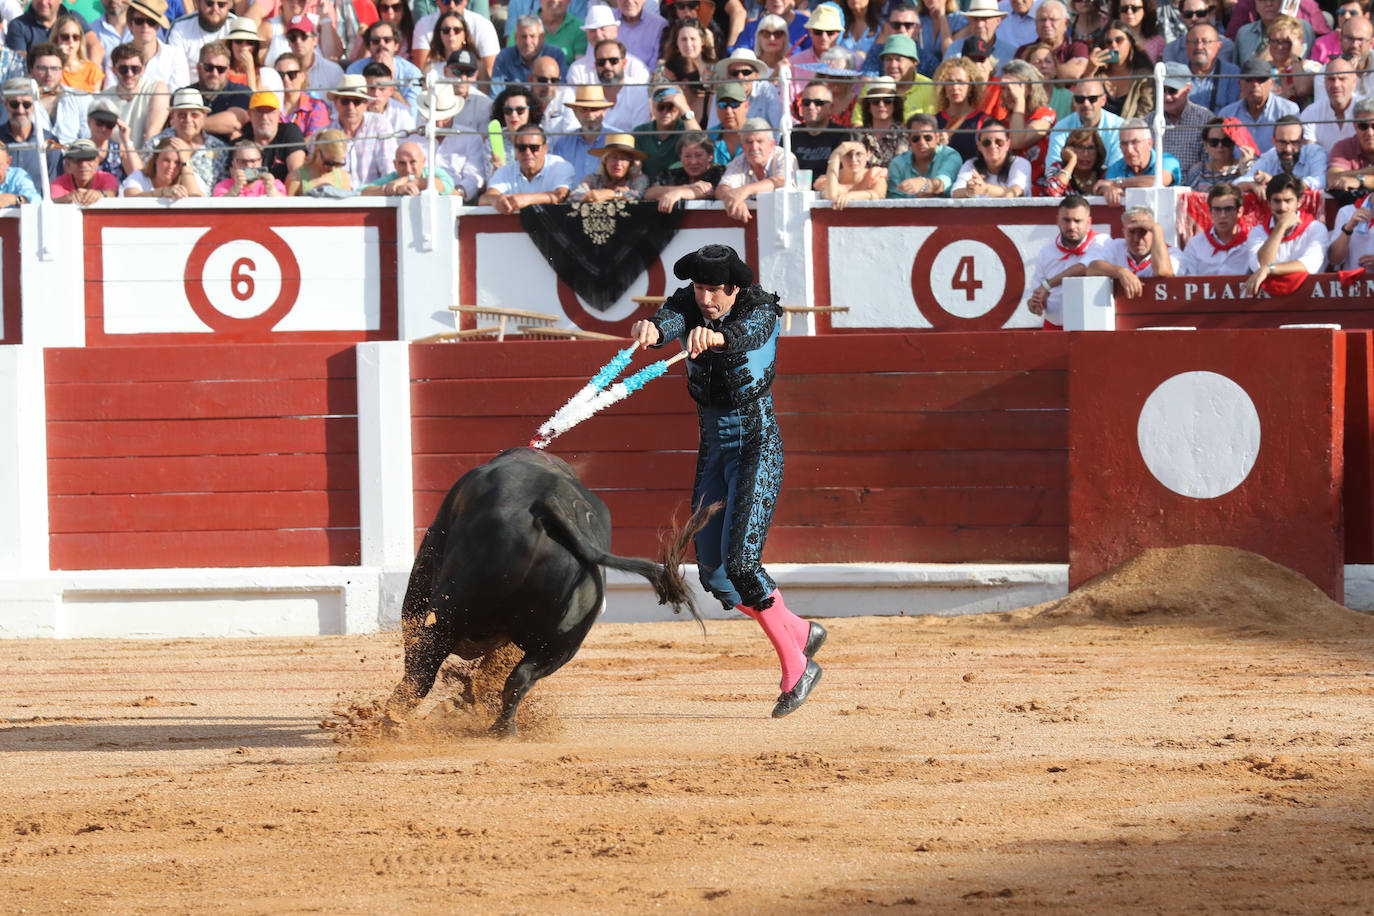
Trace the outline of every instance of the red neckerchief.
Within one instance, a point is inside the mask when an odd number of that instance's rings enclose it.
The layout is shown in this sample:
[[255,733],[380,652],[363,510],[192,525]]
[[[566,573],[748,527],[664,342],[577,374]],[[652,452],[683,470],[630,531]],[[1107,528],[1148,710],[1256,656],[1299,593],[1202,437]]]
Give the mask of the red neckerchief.
[[1138,276],[1142,271],[1149,268],[1152,262],[1152,255],[1147,255],[1143,261],[1137,262],[1127,250],[1126,254],[1127,266]]
[[1085,252],[1088,245],[1097,235],[1091,228],[1088,233],[1080,244],[1075,248],[1071,249],[1064,247],[1061,240],[1062,236],[1055,237],[1055,245],[1058,250],[1063,253],[1059,260],[1067,260],[1072,257],[1081,256]]
[[1206,230],[1206,239],[1212,246],[1214,256],[1224,251],[1228,251],[1247,241],[1249,232],[1248,228],[1237,225],[1230,243],[1222,243],[1217,240],[1214,232],[1214,228],[1210,227]]
[[[1305,211],[1299,211],[1299,221],[1292,231],[1281,239],[1282,242],[1289,242],[1293,241],[1305,231],[1314,221],[1313,217]],[[1274,227],[1274,219],[1272,213],[1266,228],[1271,235]]]

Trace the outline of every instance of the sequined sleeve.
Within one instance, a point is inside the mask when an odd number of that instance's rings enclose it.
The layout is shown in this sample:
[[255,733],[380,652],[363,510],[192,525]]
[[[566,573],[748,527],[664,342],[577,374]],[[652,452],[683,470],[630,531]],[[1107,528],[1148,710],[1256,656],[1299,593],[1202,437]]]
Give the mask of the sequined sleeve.
[[737,322],[726,323],[720,330],[727,341],[723,352],[734,353],[753,350],[763,345],[772,335],[781,312],[777,295],[763,291],[759,286],[753,286],[741,292],[752,297],[755,305]]

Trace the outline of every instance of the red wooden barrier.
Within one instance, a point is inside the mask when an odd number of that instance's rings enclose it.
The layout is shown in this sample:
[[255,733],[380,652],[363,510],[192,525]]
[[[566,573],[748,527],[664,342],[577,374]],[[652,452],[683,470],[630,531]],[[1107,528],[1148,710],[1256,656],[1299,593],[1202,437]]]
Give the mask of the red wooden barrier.
[[330,565],[360,562],[355,361],[353,346],[337,344],[234,345],[230,346],[57,349],[46,351],[51,560],[54,569],[86,569]]
[[1343,509],[1345,528],[1345,562],[1351,564],[1374,564],[1374,331],[1348,331],[1343,334],[1346,344],[1346,387],[1345,391]]
[[1338,601],[1343,593],[1341,506],[1343,403],[1346,389],[1346,344],[1340,331],[1151,332],[1072,335],[1070,496],[1070,588],[1147,548],[1199,543],[1232,546],[1254,551],[1301,572]]
[[1310,275],[1296,292],[1288,296],[1251,298],[1240,295],[1244,277],[1186,277],[1144,280],[1142,295],[1133,299],[1117,296],[1115,300],[1117,330],[1136,329],[1158,326],[1187,326],[1199,328],[1274,328],[1288,324],[1333,323],[1346,328],[1374,328],[1374,275],[1367,274],[1348,285],[1341,282],[1338,274]]
[[3,320],[0,344],[22,344],[21,307],[21,284],[20,280],[21,264],[19,237],[19,219],[15,218],[0,219],[0,272],[3,276],[3,281],[0,285],[0,316]]
[[[1067,336],[996,332],[921,336],[896,334],[782,339],[774,392],[788,463],[766,557],[771,562],[905,561],[910,562],[1064,562],[1067,556]],[[462,473],[505,448],[526,443],[533,431],[615,352],[618,345],[587,342],[529,342],[519,346],[479,343],[412,346],[412,392],[417,541],[448,488]],[[551,445],[611,507],[616,523],[614,549],[624,553],[654,553],[658,528],[689,498],[696,457],[696,417],[680,369],[558,439]]]

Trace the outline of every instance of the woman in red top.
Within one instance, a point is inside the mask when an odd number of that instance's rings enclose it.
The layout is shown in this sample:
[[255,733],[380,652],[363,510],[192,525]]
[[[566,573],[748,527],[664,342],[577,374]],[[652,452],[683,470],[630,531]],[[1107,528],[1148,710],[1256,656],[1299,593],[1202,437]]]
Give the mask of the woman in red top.
[[1001,80],[1001,104],[1005,110],[1004,120],[1008,123],[1011,152],[1028,160],[1031,164],[1033,184],[1038,182],[1044,171],[1050,130],[1057,121],[1057,115],[1049,105],[1044,84],[1037,69],[1025,61],[1012,59],[1003,65]]

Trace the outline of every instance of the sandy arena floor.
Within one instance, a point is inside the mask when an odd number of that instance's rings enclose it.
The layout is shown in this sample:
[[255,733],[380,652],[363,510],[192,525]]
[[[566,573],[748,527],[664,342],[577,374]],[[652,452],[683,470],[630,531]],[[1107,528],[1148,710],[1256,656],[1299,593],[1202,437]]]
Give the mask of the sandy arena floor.
[[399,634],[287,640],[0,641],[0,913],[369,913],[910,912],[1374,912],[1374,620],[1350,614],[1270,569],[1181,603],[1208,583],[1151,567],[1088,595],[1031,613],[958,619],[864,618],[830,620],[824,678],[808,705],[787,720],[769,720],[778,677],[771,650],[752,621],[710,622],[707,640],[689,623],[598,626],[574,662],[535,688],[523,738],[507,743],[481,737],[457,715],[403,740],[358,740],[337,713],[386,695],[400,673]]

